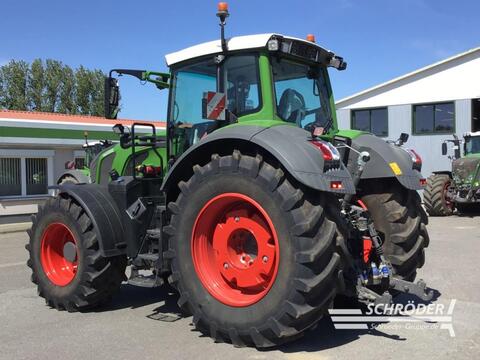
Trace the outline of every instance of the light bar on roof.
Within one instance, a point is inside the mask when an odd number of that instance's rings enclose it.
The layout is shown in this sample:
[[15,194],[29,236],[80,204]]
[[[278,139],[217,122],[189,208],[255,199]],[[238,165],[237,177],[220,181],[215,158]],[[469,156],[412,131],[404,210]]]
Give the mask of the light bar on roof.
[[333,67],[339,70],[345,70],[348,64],[342,60],[344,59],[330,52],[319,47],[312,43],[308,43],[304,41],[274,36],[267,42],[267,49],[272,52],[278,51],[284,54],[294,57],[304,59],[308,61],[323,64],[323,65]]

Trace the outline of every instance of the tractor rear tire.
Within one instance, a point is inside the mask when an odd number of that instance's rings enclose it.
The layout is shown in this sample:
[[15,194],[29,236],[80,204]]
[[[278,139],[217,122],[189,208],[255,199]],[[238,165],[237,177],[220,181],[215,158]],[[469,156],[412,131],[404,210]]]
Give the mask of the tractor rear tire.
[[194,173],[188,181],[179,183],[180,193],[176,201],[169,204],[172,215],[170,224],[164,230],[169,236],[169,249],[165,255],[171,260],[171,283],[180,293],[178,304],[186,313],[192,314],[195,327],[218,342],[228,342],[238,346],[272,347],[297,338],[307,329],[316,324],[331,305],[337,291],[339,256],[335,251],[336,225],[328,217],[326,208],[339,202],[329,193],[311,192],[290,180],[280,168],[264,161],[261,156],[246,156],[235,150],[231,156],[213,155],[210,162],[203,166],[194,165]]
[[127,260],[125,256],[121,256],[105,258],[101,255],[94,225],[89,217],[79,204],[69,197],[63,195],[48,199],[44,206],[40,206],[37,215],[32,217],[32,228],[28,231],[30,239],[25,247],[29,253],[27,264],[32,270],[31,281],[37,285],[39,295],[45,299],[48,305],[57,309],[71,312],[88,309],[106,303],[119,288],[122,281],[126,280],[125,271]]
[[427,178],[426,188],[424,190],[423,197],[425,208],[430,216],[449,216],[453,214],[454,207],[454,203],[449,201],[446,196],[447,190],[451,184],[452,180],[449,175],[445,174],[434,174]]
[[429,238],[427,230],[428,218],[421,205],[420,197],[416,191],[407,189],[397,183],[379,182],[370,185],[361,199],[366,205],[374,221],[375,226],[383,241],[383,251],[387,259],[391,262],[395,277],[409,281],[413,281],[416,276],[416,271],[424,265],[425,259],[425,249],[429,244]]

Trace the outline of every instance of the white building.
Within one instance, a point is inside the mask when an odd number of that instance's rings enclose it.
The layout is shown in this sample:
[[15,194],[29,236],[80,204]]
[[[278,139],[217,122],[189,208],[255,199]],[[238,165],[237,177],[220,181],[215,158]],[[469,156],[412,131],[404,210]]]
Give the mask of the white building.
[[[82,168],[84,164],[85,153],[83,149],[86,134],[89,142],[104,140],[118,141],[118,135],[113,134],[112,125],[119,123],[129,126],[135,121],[126,119],[110,120],[100,117],[33,112],[0,110],[0,216],[34,213],[37,209],[37,205],[43,203],[49,194],[48,186],[54,185],[59,177],[66,169],[66,163],[73,160],[78,168]],[[165,123],[159,122],[151,122],[159,128],[164,128]]]
[[337,115],[340,128],[350,128],[369,131],[385,138],[395,140],[403,132],[411,135],[406,146],[416,150],[422,157],[424,162],[422,173],[427,177],[433,170],[447,170],[451,168],[449,159],[441,154],[441,143],[446,139],[451,139],[454,132],[461,137],[465,132],[480,131],[480,47],[478,47],[363,91],[338,101],[337,106]]

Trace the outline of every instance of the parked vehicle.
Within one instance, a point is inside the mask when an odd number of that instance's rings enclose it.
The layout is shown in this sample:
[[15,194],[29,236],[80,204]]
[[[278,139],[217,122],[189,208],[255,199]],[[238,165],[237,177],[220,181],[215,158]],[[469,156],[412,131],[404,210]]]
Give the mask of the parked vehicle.
[[[338,129],[328,67],[343,71],[347,66],[342,58],[316,44],[313,38],[303,40],[278,34],[264,34],[224,39],[224,26],[228,11],[225,3],[219,3],[218,15],[221,25],[221,40],[199,45],[166,56],[171,73],[158,75],[156,87],[169,89],[168,125],[165,132],[159,132],[152,126],[149,135],[138,134],[138,129],[149,124],[135,124],[129,129],[119,124],[114,129],[120,136],[120,148],[129,149],[135,165],[139,147],[148,149],[157,155],[158,167],[145,160],[128,175],[112,174],[110,183],[59,185],[59,194],[40,208],[29,232],[29,265],[40,295],[54,308],[70,311],[89,309],[107,301],[126,279],[132,285],[151,287],[161,286],[166,279],[179,292],[179,308],[192,315],[195,327],[208,336],[240,346],[270,347],[295,339],[318,322],[340,293],[366,303],[387,304],[393,300],[390,292],[409,292],[426,301],[432,298],[423,281],[412,282],[425,260],[424,249],[428,246],[427,219],[416,190],[423,189],[420,156],[398,143],[389,143],[369,133]],[[119,109],[119,89],[115,73],[145,78],[146,70],[112,70],[106,81],[106,114],[114,119]],[[111,167],[98,162],[99,171],[110,171]],[[127,264],[131,265],[130,278],[124,277]]]
[[[430,216],[447,216],[453,214],[455,208],[458,213],[465,213],[473,211],[480,211],[480,132],[473,132],[464,135],[463,141],[455,135],[453,140],[446,140],[442,145],[442,154],[447,156],[448,148],[447,143],[453,143],[454,156],[449,158],[452,160],[452,170],[435,172],[428,178],[426,188],[424,192],[424,201],[426,209]],[[461,145],[463,142],[463,156],[461,153]]]

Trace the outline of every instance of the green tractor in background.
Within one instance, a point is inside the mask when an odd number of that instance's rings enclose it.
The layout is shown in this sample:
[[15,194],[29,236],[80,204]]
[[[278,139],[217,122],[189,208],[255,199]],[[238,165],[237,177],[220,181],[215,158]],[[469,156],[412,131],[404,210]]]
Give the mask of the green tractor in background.
[[[217,15],[221,22],[221,40],[199,45],[165,56],[171,73],[161,77],[157,85],[170,91],[166,131],[158,131],[153,125],[137,123],[128,128],[119,124],[113,128],[120,136],[119,148],[130,150],[132,172],[126,175],[104,160],[98,161],[96,173],[109,173],[111,181],[86,184],[65,184],[58,186],[58,195],[48,200],[33,220],[27,247],[33,281],[47,304],[59,310],[76,311],[94,308],[108,301],[124,280],[136,286],[157,287],[167,281],[179,292],[178,305],[187,314],[192,314],[194,327],[217,341],[230,342],[237,346],[271,347],[297,338],[316,324],[332,305],[337,295],[344,295],[368,304],[390,304],[394,293],[408,292],[428,302],[433,296],[423,281],[414,282],[417,270],[425,263],[425,249],[429,243],[427,220],[417,190],[423,189],[425,181],[420,172],[422,163],[415,151],[404,148],[405,134],[395,143],[389,143],[369,133],[338,129],[328,68],[344,70],[346,65],[342,58],[316,44],[311,36],[306,40],[275,34],[264,34],[224,39],[224,27],[228,12],[226,4],[220,3]],[[115,72],[137,76],[145,71],[115,70],[106,80],[106,114],[115,119],[119,105],[119,89]],[[142,158],[139,149],[148,149],[149,158]],[[130,270],[128,279],[125,274],[128,264]]]
[[[78,167],[70,167],[66,166],[66,171],[60,175],[57,181],[57,185],[81,183],[89,183],[106,184],[112,180],[112,176],[117,177],[119,176],[132,175],[134,171],[134,165],[139,166],[146,164],[155,167],[160,167],[161,163],[159,158],[155,152],[151,147],[137,147],[135,150],[137,163],[134,164],[132,153],[130,147],[123,146],[121,143],[114,143],[109,140],[103,140],[92,142],[87,141],[88,133],[84,132],[85,142],[83,146],[85,153],[85,160],[83,165]],[[133,76],[144,82],[149,82],[155,84],[158,89],[164,89],[167,85],[169,74],[152,71],[140,71],[119,69],[111,70],[120,75],[128,75]],[[120,136],[118,125],[112,130]],[[122,132],[128,131],[128,128],[122,126]],[[147,125],[144,129],[149,130],[151,125]],[[116,117],[116,114],[113,115],[109,117]],[[109,84],[107,84],[107,92]],[[119,97],[116,101],[120,101]]]
[[430,216],[445,216],[452,215],[455,209],[460,213],[470,213],[474,211],[480,211],[480,132],[464,134],[463,145],[464,157],[461,156],[461,145],[462,141],[455,135],[453,140],[446,140],[442,145],[442,155],[447,155],[448,150],[447,143],[453,143],[454,157],[449,157],[452,161],[452,171],[446,171],[436,172],[427,179],[427,185],[423,195],[425,207]]

